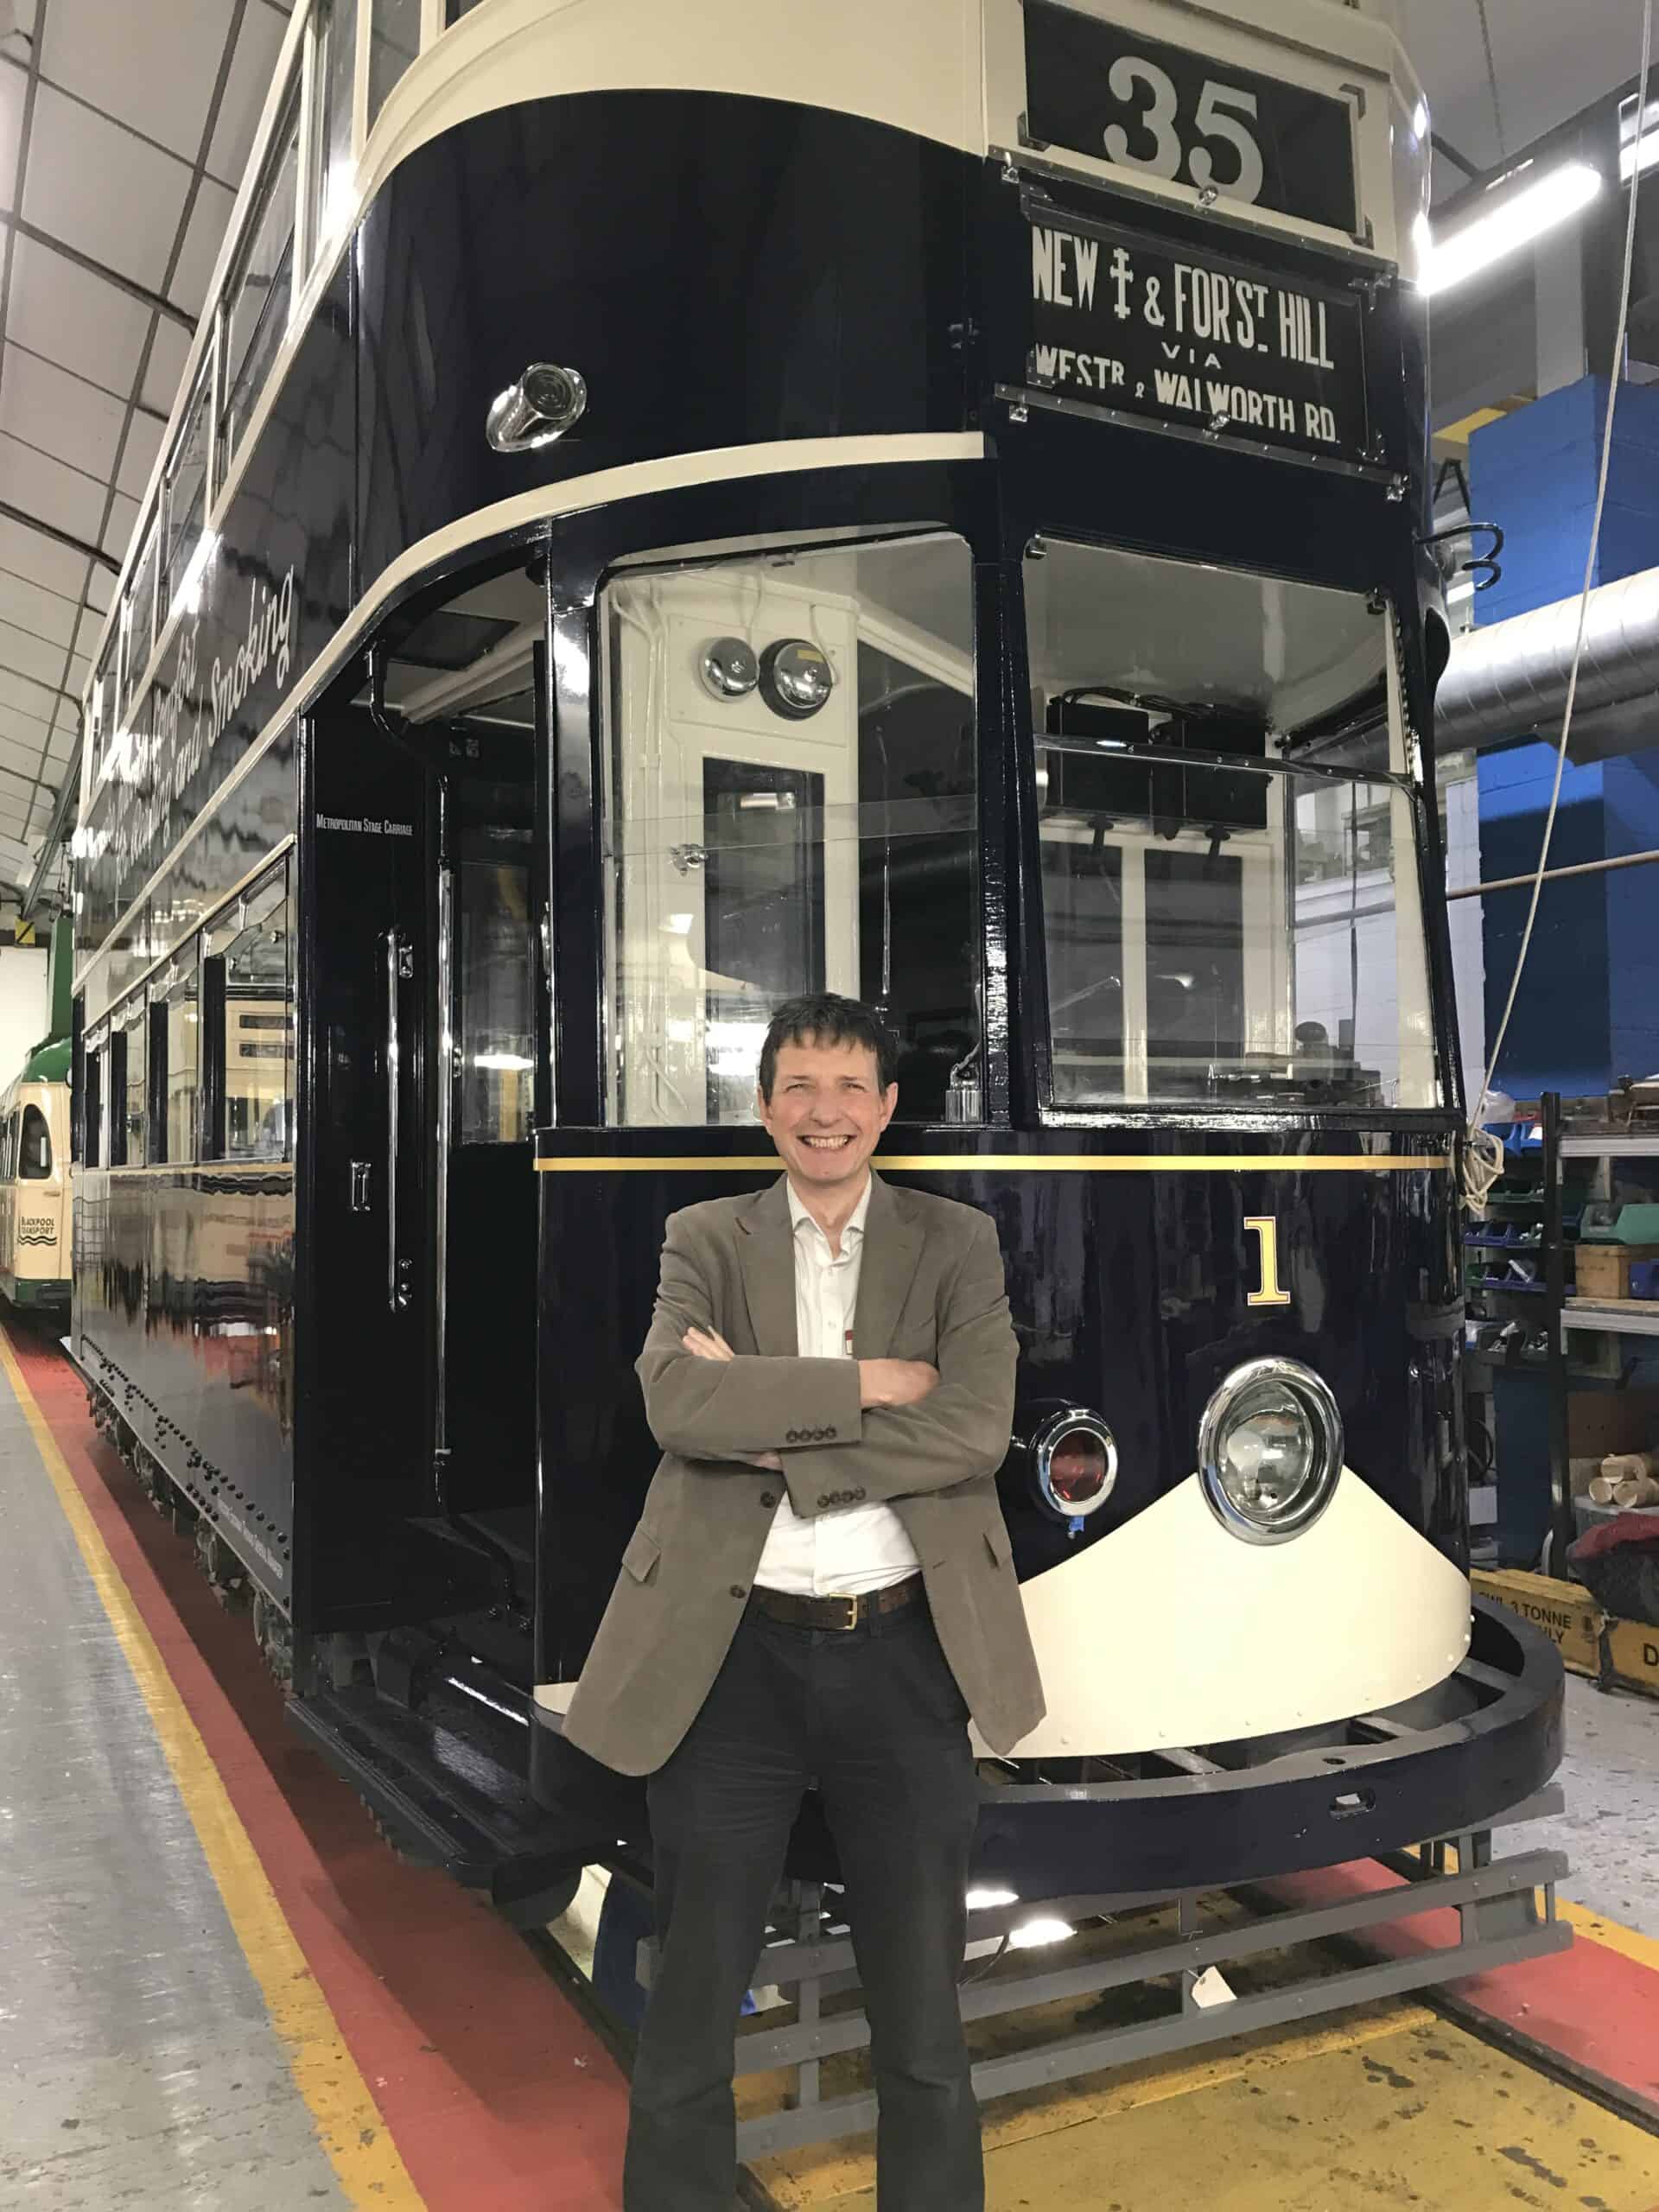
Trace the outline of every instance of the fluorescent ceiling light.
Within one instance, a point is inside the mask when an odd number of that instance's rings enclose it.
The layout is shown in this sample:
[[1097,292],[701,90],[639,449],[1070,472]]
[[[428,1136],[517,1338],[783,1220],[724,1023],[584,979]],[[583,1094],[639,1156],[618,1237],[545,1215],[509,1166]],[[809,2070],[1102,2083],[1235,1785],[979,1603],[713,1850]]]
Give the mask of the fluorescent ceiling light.
[[1440,292],[1462,282],[1571,219],[1597,197],[1605,181],[1597,168],[1576,160],[1550,171],[1516,191],[1493,187],[1503,194],[1501,200],[1447,236],[1433,241],[1426,265],[1421,285],[1427,293]]

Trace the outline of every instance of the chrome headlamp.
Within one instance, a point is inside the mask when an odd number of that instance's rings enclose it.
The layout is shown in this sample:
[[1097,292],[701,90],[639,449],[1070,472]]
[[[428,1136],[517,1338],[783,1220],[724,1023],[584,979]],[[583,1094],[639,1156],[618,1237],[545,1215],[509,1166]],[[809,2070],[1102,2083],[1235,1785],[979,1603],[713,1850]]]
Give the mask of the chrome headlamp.
[[1240,1365],[1224,1380],[1206,1407],[1198,1432],[1198,1474],[1206,1501],[1223,1525],[1245,1541],[1265,1544],[1284,1542],[1309,1529],[1328,1505],[1341,1472],[1344,1446],[1342,1419],[1329,1386],[1314,1371],[1297,1361],[1270,1356]]

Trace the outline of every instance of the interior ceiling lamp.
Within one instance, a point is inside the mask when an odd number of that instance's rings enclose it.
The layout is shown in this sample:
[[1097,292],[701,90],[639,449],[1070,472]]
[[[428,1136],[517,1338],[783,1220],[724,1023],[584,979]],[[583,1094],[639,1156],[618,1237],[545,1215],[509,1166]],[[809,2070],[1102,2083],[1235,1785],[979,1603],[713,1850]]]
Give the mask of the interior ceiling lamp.
[[1493,183],[1481,206],[1446,234],[1433,236],[1426,261],[1421,287],[1430,294],[1444,291],[1466,280],[1576,216],[1599,194],[1605,181],[1599,171],[1585,162],[1570,161],[1537,175],[1530,163]]

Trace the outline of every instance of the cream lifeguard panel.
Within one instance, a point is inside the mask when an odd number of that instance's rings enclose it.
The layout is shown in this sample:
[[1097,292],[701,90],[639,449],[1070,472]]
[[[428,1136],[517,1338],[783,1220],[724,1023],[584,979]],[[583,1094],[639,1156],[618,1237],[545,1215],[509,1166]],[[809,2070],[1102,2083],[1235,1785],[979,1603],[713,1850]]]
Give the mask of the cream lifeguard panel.
[[[1421,245],[1429,118],[1389,20],[1332,0],[499,0],[467,10],[296,0],[251,162],[93,665],[77,840],[75,1348],[109,1433],[198,1529],[214,1579],[245,1582],[296,1722],[410,1847],[499,1895],[538,1898],[578,1860],[638,1854],[645,1805],[571,1754],[559,1722],[647,1499],[655,1453],[633,1373],[670,1212],[760,1187],[776,1170],[751,1103],[761,1037],[783,997],[835,988],[876,1006],[898,1041],[899,1101],[881,1172],[995,1219],[1022,1357],[999,1507],[1049,1690],[1042,1729],[984,1773],[980,1874],[1028,1897],[1205,1884],[1393,1848],[1516,1803],[1559,1756],[1560,1671],[1548,1646],[1470,1598],[1459,1391],[1459,1077],[1433,790],[1433,683],[1444,626],[1428,529]],[[711,1593],[734,1630],[748,1593],[735,1573]]]

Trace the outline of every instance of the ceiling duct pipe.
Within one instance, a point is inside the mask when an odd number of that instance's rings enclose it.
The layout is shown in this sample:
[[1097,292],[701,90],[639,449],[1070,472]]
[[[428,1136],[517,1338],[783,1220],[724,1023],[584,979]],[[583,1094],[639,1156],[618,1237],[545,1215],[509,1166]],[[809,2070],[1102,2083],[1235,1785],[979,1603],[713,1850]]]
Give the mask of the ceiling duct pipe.
[[[1455,641],[1435,699],[1436,745],[1439,752],[1476,749],[1534,735],[1558,743],[1583,602],[1576,596],[1468,633]],[[1568,754],[1576,766],[1632,752],[1659,742],[1659,569],[1651,569],[1594,588],[1590,596]]]

